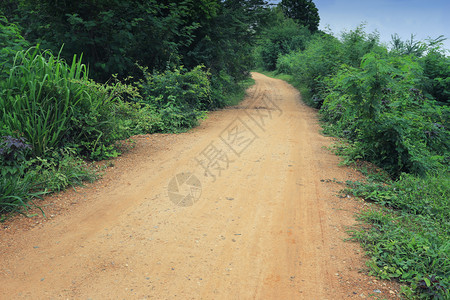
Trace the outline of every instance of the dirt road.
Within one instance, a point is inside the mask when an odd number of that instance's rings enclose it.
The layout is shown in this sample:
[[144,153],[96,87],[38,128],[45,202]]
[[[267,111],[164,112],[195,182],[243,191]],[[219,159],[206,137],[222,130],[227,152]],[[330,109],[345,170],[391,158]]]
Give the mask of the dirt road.
[[299,93],[286,83],[255,73],[256,85],[249,89],[247,99],[238,107],[214,112],[196,129],[180,135],[136,136],[136,148],[115,161],[103,179],[76,192],[69,191],[44,200],[49,220],[19,218],[2,226],[0,250],[0,299],[300,299],[325,299],[370,298],[371,294],[381,298],[395,298],[396,287],[370,278],[359,271],[364,268],[363,252],[356,243],[343,241],[346,227],[355,223],[353,214],[364,205],[353,199],[335,197],[340,186],[322,181],[328,179],[348,180],[358,178],[358,173],[349,168],[336,166],[340,160],[324,148],[332,142],[320,134],[316,113],[301,102]]

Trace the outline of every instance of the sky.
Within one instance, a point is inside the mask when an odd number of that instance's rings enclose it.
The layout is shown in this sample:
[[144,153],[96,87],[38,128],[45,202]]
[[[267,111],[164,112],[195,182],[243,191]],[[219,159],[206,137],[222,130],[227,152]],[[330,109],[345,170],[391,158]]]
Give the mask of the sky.
[[[410,39],[411,34],[415,34],[415,40],[424,40],[430,37],[436,38],[443,34],[448,40],[444,42],[444,47],[450,51],[450,0],[313,0],[319,11],[320,20],[319,29],[324,30],[329,26],[336,37],[344,30],[352,30],[362,23],[366,23],[366,32],[370,33],[376,30],[379,32],[381,42],[389,44],[392,34],[397,33],[403,40]],[[271,1],[269,2],[276,3],[281,1]]]

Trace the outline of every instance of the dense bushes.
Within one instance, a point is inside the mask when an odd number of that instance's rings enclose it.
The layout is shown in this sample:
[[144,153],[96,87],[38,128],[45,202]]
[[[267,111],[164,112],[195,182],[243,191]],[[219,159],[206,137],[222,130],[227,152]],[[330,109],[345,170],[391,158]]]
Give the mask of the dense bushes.
[[143,97],[142,102],[150,106],[156,114],[158,119],[156,130],[166,132],[176,132],[188,129],[197,125],[198,120],[205,116],[206,111],[217,107],[213,101],[211,94],[211,84],[209,78],[210,75],[201,65],[189,71],[185,70],[181,67],[173,70],[168,70],[163,73],[157,73],[151,74],[145,69],[143,69],[145,78],[140,85]]
[[364,55],[372,51],[383,52],[383,49],[378,46],[378,36],[375,34],[366,34],[363,29],[365,27],[361,26],[352,31],[344,32],[341,41],[329,34],[325,33],[318,33],[312,36],[306,43],[306,49],[303,51],[293,51],[285,55],[280,56],[277,62],[277,71],[293,75],[295,81],[302,82],[310,95],[309,104],[316,108],[320,108],[327,93],[327,88],[325,83],[325,79],[335,75],[342,64],[358,68]]
[[[50,1],[46,0],[32,1],[13,1],[5,0],[5,5],[10,2],[10,7],[16,8],[8,14],[10,19],[24,26],[25,37],[32,43],[40,43],[44,49],[50,49],[55,52],[59,50],[62,44],[66,44],[60,56],[69,61],[73,55],[84,53],[84,63],[90,67],[92,79],[104,82],[111,78],[111,74],[118,74],[120,78],[135,74],[139,71],[133,64],[137,61],[142,65],[158,68],[164,68],[168,61],[176,64],[180,59],[180,48],[190,43],[193,38],[193,31],[199,26],[195,19],[191,19],[191,8],[186,1],[103,1]],[[205,14],[209,15],[214,8],[205,6]]]
[[[308,89],[311,98],[307,99],[310,105],[321,109],[322,119],[327,122],[327,131],[351,141],[355,147],[353,158],[364,159],[375,163],[384,168],[396,178],[403,172],[425,175],[428,171],[435,171],[445,166],[448,161],[449,141],[448,121],[449,107],[435,102],[445,103],[448,91],[445,87],[450,71],[448,67],[449,59],[433,44],[426,56],[400,55],[396,52],[390,53],[378,43],[378,37],[373,34],[366,34],[361,26],[355,30],[345,33],[340,40],[326,34],[313,36],[304,51],[294,51],[279,58],[277,66],[279,72],[286,72]],[[439,100],[431,97],[438,94]]]
[[294,80],[301,82],[307,87],[308,91],[311,95],[311,102],[308,103],[319,109],[323,102],[325,95],[325,86],[323,79],[337,72],[338,68],[342,62],[342,51],[340,42],[331,35],[323,35],[316,34],[309,42],[307,47],[304,51],[294,52],[280,57],[278,61],[277,67],[279,71],[287,72],[293,75]]
[[71,65],[66,64],[63,60],[47,51],[42,52],[37,48],[17,51],[12,61],[12,65],[6,73],[5,79],[0,80],[0,162],[1,169],[0,180],[0,214],[11,211],[15,211],[28,206],[28,201],[34,197],[75,184],[79,184],[84,180],[91,180],[95,178],[95,172],[88,167],[78,155],[82,155],[90,159],[102,159],[116,153],[112,144],[116,139],[128,137],[128,133],[120,127],[121,122],[113,111],[121,99],[116,95],[117,87],[99,85],[88,79],[86,67],[75,56]]
[[424,98],[420,90],[414,89],[418,77],[422,73],[421,66],[410,57],[396,58],[381,58],[374,54],[366,54],[360,68],[343,67],[327,84],[331,91],[327,96],[321,110],[323,120],[328,122],[333,133],[354,142],[359,158],[371,161],[384,168],[395,177],[404,172],[424,175],[428,172],[442,168],[445,163],[445,155],[449,148],[449,132],[445,129],[448,115],[448,108],[438,106],[433,100]]
[[424,92],[428,97],[432,97],[443,104],[448,105],[450,104],[450,58],[443,53],[438,49],[430,49],[426,56],[420,59],[420,63],[423,68],[423,76],[424,74],[423,87]]
[[251,61],[251,52],[256,33],[265,20],[269,8],[263,0],[242,1],[228,0],[224,1],[212,0],[174,0],[170,1],[142,0],[85,1],[23,0],[19,1],[3,0],[0,4],[0,9],[10,20],[22,25],[25,38],[33,44],[39,43],[43,49],[49,49],[56,53],[65,44],[61,56],[69,62],[75,54],[83,54],[83,63],[89,66],[91,76],[95,81],[105,82],[110,79],[112,74],[117,74],[120,79],[130,76],[136,77],[142,75],[135,63],[163,73],[166,69],[184,65],[188,70],[200,65],[205,65],[214,75],[223,71],[239,81],[247,77]]
[[15,55],[17,51],[22,50],[28,46],[28,42],[21,36],[20,31],[16,24],[10,23],[8,21],[5,17],[0,14],[0,79],[5,78],[9,70],[12,66]]
[[291,19],[285,19],[281,16],[274,15],[280,18],[273,25],[264,31],[263,36],[264,37],[255,51],[257,52],[259,66],[269,70],[275,70],[277,66],[277,61],[280,56],[290,53],[296,50],[304,50],[311,35],[310,31],[305,27],[300,26]]
[[86,68],[75,55],[71,65],[67,64],[58,57],[47,51],[41,53],[37,48],[16,52],[13,67],[9,70],[8,78],[0,83],[0,101],[2,128],[0,128],[0,136],[19,134],[24,137],[31,146],[33,155],[42,156],[49,149],[61,148],[63,145],[77,148],[80,154],[91,155],[98,152],[101,148],[117,139],[124,138],[117,126],[113,112],[114,101],[118,99],[114,87],[105,87],[92,82],[88,77]]

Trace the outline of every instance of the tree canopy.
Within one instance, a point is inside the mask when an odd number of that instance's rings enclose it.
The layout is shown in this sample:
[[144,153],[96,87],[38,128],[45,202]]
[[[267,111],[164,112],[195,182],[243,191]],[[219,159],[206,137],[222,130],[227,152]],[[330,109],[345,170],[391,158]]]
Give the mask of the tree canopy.
[[91,75],[98,81],[107,81],[113,73],[122,78],[139,73],[136,63],[152,70],[162,71],[169,67],[183,65],[190,68],[203,64],[214,72],[224,71],[235,78],[242,78],[249,69],[249,54],[252,46],[268,11],[267,1],[261,0],[180,0],[168,1],[146,0],[110,1],[100,0],[96,1],[24,0],[19,1],[5,0],[0,4],[0,8],[9,20],[19,24],[23,29],[23,37],[32,44],[40,44],[42,48],[58,53],[63,45],[62,56],[69,61],[73,55],[83,53],[84,60],[89,66]]
[[320,19],[317,7],[312,0],[282,0],[279,4],[283,11],[286,16],[293,19],[302,25],[306,27],[312,32],[314,32],[318,30]]

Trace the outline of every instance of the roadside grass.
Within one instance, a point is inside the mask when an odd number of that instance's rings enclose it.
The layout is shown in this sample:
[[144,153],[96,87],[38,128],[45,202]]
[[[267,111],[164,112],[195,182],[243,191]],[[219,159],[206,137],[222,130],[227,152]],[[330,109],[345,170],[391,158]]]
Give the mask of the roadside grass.
[[239,88],[233,93],[229,93],[231,94],[227,95],[226,106],[233,106],[237,105],[244,99],[246,94],[246,90],[250,87],[255,84],[255,80],[251,78],[249,78],[242,81],[238,83]]
[[450,217],[449,202],[450,182],[448,174],[443,173],[422,178],[411,175],[404,174],[396,181],[388,183],[370,180],[366,182],[346,182],[347,187],[344,192],[381,205],[379,209],[373,209],[362,212],[357,218],[364,224],[350,231],[352,238],[358,240],[371,258],[367,263],[370,270],[369,274],[377,276],[383,279],[393,279],[409,284],[410,288],[404,287],[403,292],[407,298],[431,299],[448,299],[450,282],[449,278],[450,270]]
[[[403,173],[396,179],[392,179],[387,172],[369,163],[360,161],[352,144],[341,138],[329,149],[343,158],[342,165],[354,165],[365,177],[364,181],[346,181],[342,194],[349,194],[375,204],[371,209],[362,212],[357,215],[360,224],[349,231],[353,239],[359,241],[370,258],[366,263],[369,269],[369,274],[384,279],[397,281],[407,284],[402,287],[402,293],[406,299],[450,299],[450,183],[449,170],[443,169],[439,172],[429,173],[424,176]],[[325,133],[336,136],[327,123],[321,123]]]
[[99,169],[89,165],[79,157],[75,155],[74,149],[62,149],[59,151],[54,151],[45,158],[38,157],[25,161],[19,162],[3,168],[0,174],[0,222],[3,222],[15,214],[20,214],[27,215],[30,208],[38,208],[45,217],[45,212],[38,206],[37,201],[46,195],[63,190],[69,187],[81,186],[86,182],[92,182],[100,177]]

